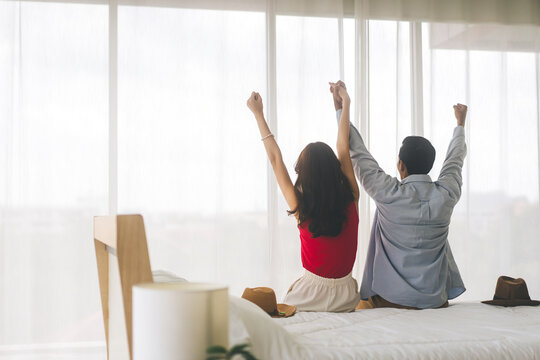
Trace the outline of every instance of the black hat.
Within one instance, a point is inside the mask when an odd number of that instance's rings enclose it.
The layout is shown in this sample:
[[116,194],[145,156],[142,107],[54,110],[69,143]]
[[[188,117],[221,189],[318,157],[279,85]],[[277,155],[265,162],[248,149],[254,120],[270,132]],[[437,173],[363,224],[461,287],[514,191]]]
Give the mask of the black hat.
[[428,174],[432,167],[435,159],[436,152],[430,141],[423,137],[419,136],[408,136],[403,141],[399,153],[399,157],[406,167],[409,175],[418,174]]
[[525,281],[521,278],[516,279],[506,276],[500,276],[498,279],[493,300],[482,301],[482,303],[493,305],[506,306],[504,307],[525,305],[530,306],[536,306],[540,305],[540,301],[536,300],[531,300],[528,291]]

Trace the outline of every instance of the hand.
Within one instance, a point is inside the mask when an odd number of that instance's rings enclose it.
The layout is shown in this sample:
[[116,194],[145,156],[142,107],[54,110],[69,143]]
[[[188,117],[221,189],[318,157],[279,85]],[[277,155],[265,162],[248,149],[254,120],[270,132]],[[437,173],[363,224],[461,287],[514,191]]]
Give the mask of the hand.
[[466,105],[460,104],[459,103],[453,106],[454,110],[455,116],[456,117],[458,126],[463,126],[465,125],[465,121],[468,108]]
[[254,115],[262,114],[263,112],[263,104],[262,99],[259,93],[255,92],[252,92],[250,97],[247,101],[247,105],[249,109],[253,112]]
[[[338,110],[342,108],[343,104],[342,98],[339,93],[339,89],[336,88],[341,87],[346,90],[346,86],[344,82],[340,80],[335,83],[329,82],[330,86],[330,91],[333,95],[334,105],[336,110]],[[337,89],[338,91],[334,91]]]
[[341,86],[336,86],[338,87],[334,88],[334,92],[336,92],[337,90],[338,95],[341,99],[343,104],[350,104],[350,98],[348,93],[345,87]]

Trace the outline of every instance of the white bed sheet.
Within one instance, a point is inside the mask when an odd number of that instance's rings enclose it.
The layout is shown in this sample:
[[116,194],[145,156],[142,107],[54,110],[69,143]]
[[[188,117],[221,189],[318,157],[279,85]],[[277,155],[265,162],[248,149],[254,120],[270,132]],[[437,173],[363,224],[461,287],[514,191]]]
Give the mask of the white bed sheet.
[[[505,308],[476,303],[456,303],[445,309],[421,310],[380,309],[362,310],[346,314],[302,312],[285,319],[272,319],[255,305],[238,298],[231,298],[232,323],[241,321],[251,342],[254,354],[262,360],[275,359],[540,359],[540,307],[524,307]],[[232,336],[231,342],[240,342]]]

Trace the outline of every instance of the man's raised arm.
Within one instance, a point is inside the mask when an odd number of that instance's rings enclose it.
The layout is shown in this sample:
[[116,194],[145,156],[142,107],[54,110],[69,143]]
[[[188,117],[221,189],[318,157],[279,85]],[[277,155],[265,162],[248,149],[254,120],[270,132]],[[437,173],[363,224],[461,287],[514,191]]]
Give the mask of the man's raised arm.
[[[355,173],[368,195],[376,201],[384,202],[390,200],[391,196],[397,189],[399,185],[399,181],[385,173],[367,149],[361,136],[358,130],[351,124],[350,129],[349,140],[350,154]],[[342,109],[340,101],[334,96],[334,103],[338,125],[340,121]],[[336,83],[330,83],[330,91],[334,94],[334,86],[346,86],[341,80]]]
[[437,182],[448,191],[451,197],[457,202],[461,196],[462,176],[462,169],[467,150],[466,148],[464,128],[467,111],[467,105],[458,104],[453,106],[457,122],[457,126],[454,130],[453,136],[449,146],[443,166]]

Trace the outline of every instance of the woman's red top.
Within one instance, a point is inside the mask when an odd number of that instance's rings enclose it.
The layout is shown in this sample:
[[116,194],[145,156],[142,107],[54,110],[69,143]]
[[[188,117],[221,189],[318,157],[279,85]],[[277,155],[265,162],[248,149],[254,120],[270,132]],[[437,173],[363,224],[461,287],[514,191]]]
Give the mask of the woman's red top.
[[300,232],[301,246],[301,255],[303,267],[307,270],[319,276],[326,278],[341,278],[349,274],[352,270],[355,260],[357,248],[357,241],[359,217],[354,201],[351,203],[346,210],[346,219],[343,225],[341,233],[337,236],[333,237],[329,236],[321,236],[314,238],[309,230],[310,220],[306,220],[303,224],[298,226]]

